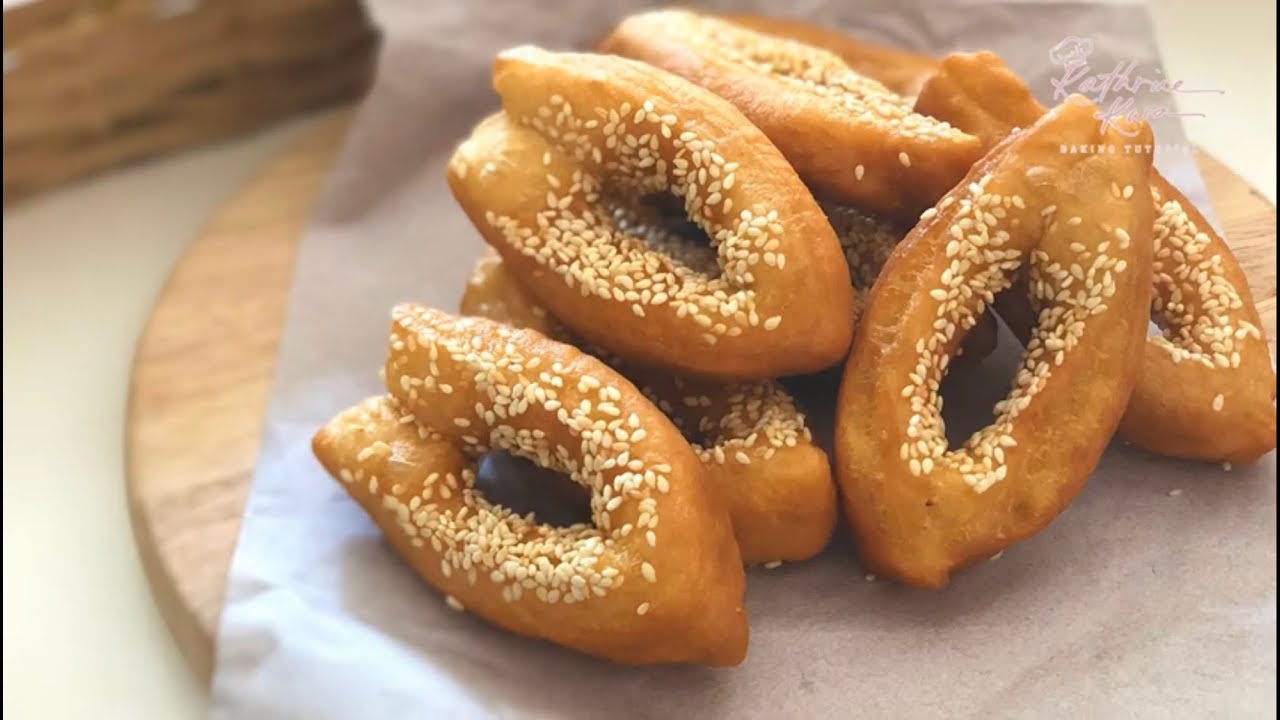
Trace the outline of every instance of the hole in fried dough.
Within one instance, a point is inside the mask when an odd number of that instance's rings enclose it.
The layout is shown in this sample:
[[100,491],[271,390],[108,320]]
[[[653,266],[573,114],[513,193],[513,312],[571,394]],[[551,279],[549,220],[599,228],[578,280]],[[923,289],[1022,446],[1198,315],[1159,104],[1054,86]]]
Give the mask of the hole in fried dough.
[[578,524],[592,524],[589,490],[572,481],[568,476],[536,465],[532,462],[503,451],[492,451],[484,456],[479,464],[475,487],[491,503],[501,505],[520,515],[533,514],[536,522],[563,528]]
[[939,394],[943,402],[942,413],[948,446],[953,449],[961,447],[975,433],[993,422],[996,415],[994,406],[1011,392],[1014,378],[1020,366],[1024,349],[1002,320],[997,317],[997,348],[980,363],[964,365],[950,365],[941,385]]

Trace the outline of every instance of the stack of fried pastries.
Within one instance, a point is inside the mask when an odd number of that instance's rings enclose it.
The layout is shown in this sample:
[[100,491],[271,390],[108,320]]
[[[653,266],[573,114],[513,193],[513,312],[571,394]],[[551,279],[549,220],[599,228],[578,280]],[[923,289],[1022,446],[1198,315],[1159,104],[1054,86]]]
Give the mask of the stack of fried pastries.
[[[476,263],[456,315],[407,303],[394,309],[384,370],[385,392],[341,413],[317,433],[312,446],[322,465],[377,523],[397,552],[455,608],[507,629],[620,663],[738,664],[747,652],[744,566],[806,561],[826,549],[842,509],[866,569],[919,587],[943,587],[952,573],[1037,533],[1079,493],[1115,433],[1154,453],[1218,462],[1251,462],[1275,447],[1275,377],[1243,273],[1223,240],[1141,152],[1065,153],[1061,148],[1151,145],[1150,128],[1132,122],[1103,127],[1082,97],[1048,109],[991,53],[934,59],[866,43],[794,21],[669,10],[626,18],[589,54],[521,47],[498,54],[492,74],[502,110],[480,121],[447,163],[447,185],[489,248]],[[996,346],[997,313],[1025,349],[1007,396],[992,408],[990,423],[966,439],[948,439],[940,388],[953,367],[980,362]],[[494,501],[476,483],[481,461],[497,451],[567,476],[585,508],[582,522],[560,527]]]

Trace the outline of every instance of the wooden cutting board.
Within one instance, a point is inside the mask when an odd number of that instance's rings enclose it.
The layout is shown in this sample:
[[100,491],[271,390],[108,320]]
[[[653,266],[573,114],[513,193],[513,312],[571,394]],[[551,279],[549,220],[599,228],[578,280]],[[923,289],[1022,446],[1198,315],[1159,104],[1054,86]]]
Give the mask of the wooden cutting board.
[[[294,266],[296,245],[350,120],[348,113],[323,119],[305,131],[300,140],[277,156],[212,217],[175,269],[157,303],[138,346],[132,376],[127,431],[127,495],[138,549],[161,611],[196,674],[208,679],[213,666],[213,644],[230,562],[258,451],[264,412]],[[1201,153],[1198,159],[1218,217],[1249,278],[1274,355],[1276,323],[1276,211],[1274,206],[1216,160]]]

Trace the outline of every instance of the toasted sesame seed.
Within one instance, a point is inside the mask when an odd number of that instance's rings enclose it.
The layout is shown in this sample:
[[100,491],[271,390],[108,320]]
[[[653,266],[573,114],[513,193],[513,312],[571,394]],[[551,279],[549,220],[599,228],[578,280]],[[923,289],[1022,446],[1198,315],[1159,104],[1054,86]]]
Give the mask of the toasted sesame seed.
[[[558,528],[536,524],[499,506],[478,503],[474,470],[430,472],[420,490],[399,482],[382,500],[399,518],[406,533],[438,554],[440,572],[448,578],[460,573],[472,585],[484,576],[502,586],[503,600],[518,601],[526,588],[546,603],[573,602],[607,594],[609,588],[623,582],[616,568],[575,562],[571,558],[596,557],[607,542],[625,538],[631,525],[612,531],[608,512],[621,510],[626,503],[636,503],[646,519],[645,542],[654,547],[659,516],[656,499],[672,469],[668,464],[643,461],[636,445],[648,439],[635,412],[623,417],[618,410],[623,393],[592,375],[565,378],[566,367],[558,362],[531,377],[512,374],[539,365],[503,336],[490,347],[482,337],[456,333],[452,324],[432,319],[428,310],[411,307],[397,309],[397,334],[414,334],[416,344],[402,343],[401,358],[392,358],[387,367],[410,377],[419,376],[410,360],[445,358],[473,379],[481,399],[456,426],[485,424],[473,435],[461,436],[467,453],[477,457],[491,447],[526,456],[541,465],[563,470],[592,491],[597,524]],[[582,404],[554,409],[560,421],[583,439],[582,462],[575,464],[567,448],[549,445],[545,432],[514,428],[507,422],[520,414],[523,403],[536,402],[563,387],[581,388]],[[432,389],[423,384],[412,387],[428,391],[405,401],[407,408],[432,404]],[[395,401],[385,414],[388,422],[401,427],[400,418],[408,414]],[[389,456],[391,446],[374,442],[369,459]],[[423,440],[443,442],[443,436],[418,429]],[[598,470],[613,467],[612,482]],[[391,376],[392,387],[400,387],[399,378]],[[405,492],[411,495],[402,502],[396,495]],[[440,505],[451,500],[453,510]],[[641,573],[654,577],[651,567]]]
[[[911,101],[892,92],[879,83],[854,72],[838,57],[822,49],[764,35],[719,19],[677,11],[668,11],[647,16],[632,22],[653,23],[653,30],[678,41],[688,50],[707,60],[732,63],[795,92],[804,92],[827,101],[829,114],[846,117],[851,124],[872,125],[881,131],[907,139],[941,140],[963,137],[963,133],[945,123],[914,112]],[[854,171],[858,180],[863,179],[860,171]]]
[[649,583],[656,583],[656,572],[652,564],[646,561],[641,564],[641,571],[643,576]]
[[[1244,307],[1239,292],[1225,276],[1218,256],[1213,249],[1214,239],[1197,227],[1178,200],[1163,198],[1154,187],[1151,194],[1158,211],[1154,226],[1154,250],[1153,275],[1156,290],[1152,318],[1164,333],[1147,340],[1156,348],[1165,352],[1175,364],[1186,361],[1210,368],[1231,369],[1240,366],[1238,339],[1249,336],[1252,324],[1234,310]],[[1195,299],[1200,312],[1191,312],[1182,298]],[[1265,352],[1265,348],[1255,346],[1259,352]]]
[[[745,320],[756,312],[757,292],[751,266],[761,261],[784,270],[788,256],[777,247],[763,256],[753,248],[787,237],[776,211],[759,204],[736,211],[730,191],[737,186],[739,164],[718,153],[715,139],[693,129],[674,133],[667,127],[680,122],[677,113],[667,111],[659,97],[645,101],[656,109],[634,108],[630,103],[577,116],[568,103],[520,119],[539,132],[553,149],[546,151],[546,205],[532,223],[490,213],[485,219],[512,248],[564,277],[566,284],[580,288],[583,295],[626,304],[636,317],[646,318],[665,305],[680,319],[699,324],[702,340],[714,346],[722,336],[738,337],[750,326]],[[691,246],[640,211],[603,190],[606,178],[671,192],[686,199],[687,215],[709,235],[713,248]],[[594,176],[579,168],[570,173],[555,163],[555,157],[580,156],[586,147],[602,166]],[[638,292],[640,282],[664,288],[662,292]],[[643,126],[660,122],[659,133]],[[607,156],[600,153],[600,143],[608,149]]]
[[774,561],[769,561],[763,564],[763,568],[771,570],[779,567],[784,563],[780,560],[772,560]]
[[909,168],[911,165],[910,156],[905,152],[899,152],[898,159],[901,165]]
[[1169,491],[1168,494],[1169,496],[1174,497],[1178,496],[1182,494],[1182,489],[1176,488]]
[[448,607],[456,611],[461,612],[465,610],[463,603],[452,595],[446,595],[445,600]]
[[636,609],[636,615],[643,616],[649,612],[651,606],[649,602],[642,602]]
[[1214,398],[1212,403],[1212,407],[1214,411],[1220,412],[1223,408],[1225,399],[1223,394],[1217,394]]

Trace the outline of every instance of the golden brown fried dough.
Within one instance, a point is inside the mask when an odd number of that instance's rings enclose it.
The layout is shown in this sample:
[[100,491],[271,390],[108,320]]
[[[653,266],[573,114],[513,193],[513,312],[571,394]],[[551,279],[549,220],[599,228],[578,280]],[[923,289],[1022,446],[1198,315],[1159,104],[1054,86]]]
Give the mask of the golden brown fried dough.
[[[747,624],[742,605],[745,576],[725,508],[710,489],[701,464],[675,426],[630,383],[597,360],[542,335],[477,318],[461,319],[409,304],[396,308],[385,374],[392,397],[376,397],[338,416],[315,436],[312,447],[323,465],[378,523],[394,547],[423,578],[446,595],[448,603],[507,629],[625,664],[688,663],[734,666],[746,656]],[[488,450],[504,450],[566,474],[591,490],[592,525],[549,527],[492,503],[474,489],[476,461]]]
[[[840,248],[813,197],[774,146],[729,103],[696,85],[651,66],[617,57],[552,53],[525,47],[499,55],[493,79],[506,111],[481,123],[448,164],[448,180],[453,193],[487,242],[498,250],[525,287],[559,319],[587,340],[630,360],[711,377],[746,379],[812,371],[838,363],[848,350],[854,314],[853,298],[839,259]],[[618,217],[654,193],[681,199],[686,214],[711,240],[705,262],[691,264],[628,232]]]
[[[894,251],[867,301],[842,382],[837,415],[836,458],[845,511],[868,569],[922,587],[943,587],[952,573],[1042,529],[1071,501],[1094,468],[1117,425],[1140,369],[1150,293],[1152,209],[1146,199],[1150,156],[1118,154],[1076,155],[1060,153],[1060,145],[1150,142],[1149,128],[1135,128],[1136,139],[1100,129],[1092,106],[1077,98],[995,148],[935,207]],[[984,309],[1024,269],[1029,270],[1031,301],[1040,313],[1009,396],[995,406],[993,422],[955,449],[948,448],[938,390],[956,346]],[[1127,197],[1110,191],[1114,183],[1138,189]]]
[[838,56],[855,72],[879,82],[892,91],[907,98],[914,98],[927,78],[937,71],[939,62],[936,58],[898,48],[860,40],[838,31],[796,20],[754,15],[730,14],[723,18],[757,32],[791,40],[820,48]]
[[[641,369],[588,346],[583,349],[599,354],[663,411],[687,437],[706,470],[708,478],[727,504],[744,564],[806,560],[824,549],[833,533],[837,512],[835,487],[826,453],[814,445],[804,417],[787,391],[774,380],[727,383],[689,378],[667,372]],[[577,340],[545,311],[506,269],[500,257],[490,250],[478,260],[459,307],[463,314],[483,316],[518,327],[535,327],[560,341],[578,344]]]
[[[1171,457],[1249,463],[1276,447],[1276,377],[1246,277],[1227,244],[1187,198],[1156,172],[1152,174],[1151,195],[1155,208],[1154,291],[1151,318],[1163,333],[1147,340],[1142,374],[1120,427],[1121,436],[1141,447]],[[953,55],[945,59],[939,72],[929,80],[916,105],[919,111],[942,118],[994,145],[1015,128],[1033,124],[1045,111],[1020,79],[993,53]],[[1025,336],[1031,318],[1029,305],[1020,304],[1001,310],[1014,330]],[[1119,181],[1110,191],[1124,195],[1138,190]]]
[[677,10],[640,14],[624,20],[600,45],[603,51],[643,60],[699,83],[732,102],[774,142],[809,186],[821,197],[880,215],[912,219],[958,182],[982,153],[979,140],[946,124],[913,112],[910,102],[873,80],[853,72],[840,58],[822,49],[756,32],[725,20]]

